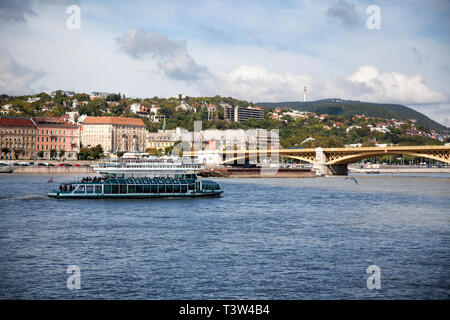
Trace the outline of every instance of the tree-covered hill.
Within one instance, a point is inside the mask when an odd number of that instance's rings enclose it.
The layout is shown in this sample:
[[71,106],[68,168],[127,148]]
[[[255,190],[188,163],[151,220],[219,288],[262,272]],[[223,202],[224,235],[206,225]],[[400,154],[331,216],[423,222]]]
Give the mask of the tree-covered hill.
[[400,120],[417,119],[417,126],[422,126],[429,130],[435,130],[441,132],[450,130],[450,129],[440,124],[424,115],[423,114],[403,105],[393,104],[383,104],[335,99],[325,99],[327,100],[322,100],[307,102],[301,102],[297,101],[293,102],[263,103],[258,103],[256,104],[268,108],[287,107],[301,111],[305,111],[314,112],[318,114],[340,115],[351,116],[363,114],[370,117],[377,117],[387,119],[396,119]]

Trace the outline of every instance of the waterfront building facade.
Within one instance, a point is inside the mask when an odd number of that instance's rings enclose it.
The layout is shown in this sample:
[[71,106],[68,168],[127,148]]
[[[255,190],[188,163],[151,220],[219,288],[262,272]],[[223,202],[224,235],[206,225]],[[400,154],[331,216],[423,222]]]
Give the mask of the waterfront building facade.
[[31,119],[19,117],[0,117],[0,159],[5,160],[29,159],[35,157],[35,131],[36,129],[35,122]]
[[141,152],[145,151],[147,134],[146,126],[141,119],[122,117],[87,117],[85,118],[81,132],[81,142],[83,146],[87,146],[94,147],[98,145],[101,145],[105,153],[130,152]]
[[158,132],[147,132],[147,138],[146,149],[151,149],[164,150],[164,149],[175,145],[176,142],[183,140],[183,136],[189,131],[178,127],[173,130],[158,130]]
[[53,159],[53,158],[74,160],[77,159],[77,155],[80,151],[80,128],[76,125],[58,118],[38,118],[34,119],[36,126],[36,155],[38,158],[49,159]]
[[260,120],[264,119],[264,112],[262,108],[260,107],[251,107],[243,108],[236,106],[232,106],[228,104],[227,103],[224,107],[224,116],[226,120],[238,122],[243,121],[250,119],[255,119]]
[[[264,129],[236,130],[219,130],[213,129],[201,131],[198,135],[198,139],[194,141],[191,136],[192,142],[191,147],[196,150],[197,157],[200,162],[206,165],[220,165],[226,157],[235,157],[231,153],[226,154],[225,151],[264,150],[280,149],[279,140],[279,136],[277,131],[269,131]],[[246,160],[242,159],[242,164],[246,161],[253,163],[258,162],[257,156],[255,155]],[[262,156],[259,160],[260,161],[268,156]]]

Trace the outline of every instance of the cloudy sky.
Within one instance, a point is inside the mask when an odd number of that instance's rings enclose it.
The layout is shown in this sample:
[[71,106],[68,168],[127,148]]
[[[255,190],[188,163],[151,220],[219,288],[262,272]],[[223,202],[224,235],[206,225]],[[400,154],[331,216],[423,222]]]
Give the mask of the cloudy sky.
[[[172,0],[128,1],[38,0],[0,0],[0,93],[21,94],[62,89],[83,92],[99,91],[120,92],[133,97],[174,96],[181,93],[191,96],[208,95],[231,96],[255,102],[268,101],[291,101],[303,99],[303,87],[307,87],[309,100],[328,98],[339,98],[375,102],[398,103],[410,106],[446,125],[450,126],[450,0],[369,0],[293,0],[289,1],[263,0]],[[372,4],[380,8],[380,29],[368,29],[367,20],[374,22],[367,10]],[[67,28],[76,21],[67,10],[70,5],[77,5],[80,10],[80,28]]]

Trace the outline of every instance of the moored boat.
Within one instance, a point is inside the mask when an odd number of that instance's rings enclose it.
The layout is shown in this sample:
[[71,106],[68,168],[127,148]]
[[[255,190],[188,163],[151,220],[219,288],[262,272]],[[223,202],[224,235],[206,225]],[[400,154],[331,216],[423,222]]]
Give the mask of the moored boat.
[[197,165],[180,162],[172,162],[150,161],[111,161],[93,166],[94,171],[101,174],[101,177],[89,178],[84,178],[79,181],[61,184],[59,189],[50,191],[47,196],[59,198],[144,198],[179,197],[218,196],[223,192],[220,187],[216,182],[209,180],[199,180],[196,173]]
[[12,173],[15,169],[15,167],[9,164],[5,163],[0,163],[0,173]]

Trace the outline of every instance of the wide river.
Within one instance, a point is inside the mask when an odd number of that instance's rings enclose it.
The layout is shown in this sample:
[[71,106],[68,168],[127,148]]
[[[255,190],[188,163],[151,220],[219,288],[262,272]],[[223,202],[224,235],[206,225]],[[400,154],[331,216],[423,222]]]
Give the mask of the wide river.
[[[381,175],[356,176],[358,184],[343,177],[290,179],[261,178],[257,179],[216,179],[225,191],[220,198],[141,200],[58,200],[45,197],[48,190],[72,177],[55,175],[55,183],[48,183],[49,175],[1,174],[0,179],[0,299],[314,299],[450,299],[450,175],[385,176]],[[69,290],[67,268],[73,264],[79,268],[81,289]],[[367,278],[377,276],[365,271],[372,265],[379,267],[379,289],[368,289]]]

